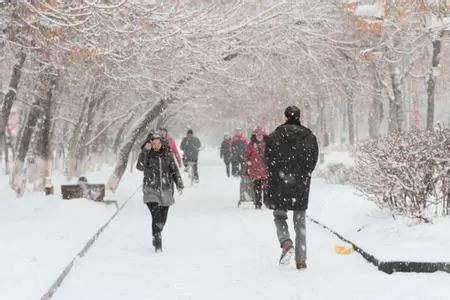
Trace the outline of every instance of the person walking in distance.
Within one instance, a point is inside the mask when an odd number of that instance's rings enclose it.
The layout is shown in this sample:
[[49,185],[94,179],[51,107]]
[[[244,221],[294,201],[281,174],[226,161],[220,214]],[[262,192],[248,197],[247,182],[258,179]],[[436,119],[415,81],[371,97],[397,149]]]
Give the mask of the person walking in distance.
[[[279,263],[283,265],[288,265],[294,252],[297,270],[307,268],[306,261],[306,212],[308,206],[311,175],[316,165],[319,151],[316,136],[308,129],[300,124],[300,109],[295,106],[288,106],[285,111],[286,122],[275,129],[266,140],[266,149],[265,153],[268,172],[267,196],[264,200],[264,204],[273,211],[274,221],[278,238],[282,251]],[[295,248],[290,237],[287,222],[287,211],[293,211],[293,219],[295,234]]]
[[169,208],[174,202],[174,184],[181,195],[183,188],[183,182],[173,156],[168,148],[167,143],[163,142],[163,137],[158,133],[150,133],[141,148],[141,152],[139,156],[136,168],[144,173],[143,186],[144,202],[150,211],[152,218],[152,225],[153,245],[156,252],[162,251],[162,232],[167,219]]
[[224,162],[226,167],[226,171],[227,177],[230,177],[230,161],[231,151],[230,147],[231,139],[230,135],[227,133],[225,133],[221,144],[220,151],[220,158],[223,159]]
[[242,175],[242,172],[244,156],[248,142],[249,141],[245,138],[241,129],[236,129],[235,134],[230,143],[231,156],[230,158],[232,173],[233,176],[238,177]]
[[167,128],[163,127],[162,127],[159,129],[163,136],[167,141],[170,149],[170,151],[173,155],[175,159],[178,164],[179,168],[181,168],[183,166],[181,157],[175,140],[168,132]]
[[260,209],[262,205],[263,192],[265,184],[267,177],[267,173],[265,161],[265,131],[260,127],[258,127],[253,131],[250,142],[247,146],[246,151],[244,157],[244,170],[250,178],[252,182],[254,198],[253,200],[256,209]]
[[199,182],[198,166],[198,162],[199,152],[201,147],[201,143],[198,137],[194,136],[193,129],[188,129],[186,137],[184,137],[181,143],[180,147],[184,154],[186,162],[185,161],[186,166],[192,164],[193,177],[195,182]]

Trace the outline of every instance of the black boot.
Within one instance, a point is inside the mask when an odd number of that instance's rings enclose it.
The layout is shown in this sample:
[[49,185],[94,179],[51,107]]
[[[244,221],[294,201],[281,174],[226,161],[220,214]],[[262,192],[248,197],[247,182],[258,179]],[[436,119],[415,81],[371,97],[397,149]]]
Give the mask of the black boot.
[[155,252],[161,252],[162,250],[162,244],[161,233],[158,233],[153,235],[153,241],[152,243],[155,249]]

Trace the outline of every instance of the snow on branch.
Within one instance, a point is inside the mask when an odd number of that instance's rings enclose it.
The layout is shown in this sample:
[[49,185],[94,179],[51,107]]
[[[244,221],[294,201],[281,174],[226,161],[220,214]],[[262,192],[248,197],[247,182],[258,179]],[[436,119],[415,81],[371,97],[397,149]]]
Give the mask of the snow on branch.
[[376,203],[379,207],[389,209],[395,214],[399,214],[428,221],[434,216],[443,215],[447,187],[445,183],[450,169],[449,155],[450,139],[450,132],[448,128],[443,130],[437,130],[433,132],[425,131],[414,131],[391,134],[383,138],[368,141],[360,145],[357,150],[355,170],[356,174],[355,183],[358,189],[370,200]]

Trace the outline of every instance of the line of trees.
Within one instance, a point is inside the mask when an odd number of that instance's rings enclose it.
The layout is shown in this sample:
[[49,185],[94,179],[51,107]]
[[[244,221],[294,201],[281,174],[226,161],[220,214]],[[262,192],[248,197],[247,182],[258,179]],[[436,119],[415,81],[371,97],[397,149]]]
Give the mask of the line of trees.
[[[41,189],[54,169],[63,170],[69,179],[78,175],[97,163],[116,161],[115,170],[107,184],[113,191],[119,183],[131,153],[138,150],[135,144],[157,123],[167,123],[175,131],[190,126],[200,128],[207,124],[215,132],[259,124],[270,127],[279,122],[282,109],[288,104],[295,103],[303,109],[303,120],[317,132],[322,144],[344,141],[350,143],[369,136],[374,137],[415,126],[432,127],[436,119],[435,112],[441,110],[450,95],[442,87],[449,82],[449,73],[444,69],[450,62],[444,59],[448,34],[448,6],[444,1],[427,5],[424,1],[409,1],[393,7],[394,1],[377,2],[316,0],[279,1],[271,0],[249,1],[236,0],[224,1],[201,0],[149,1],[122,0],[89,2],[81,0],[61,1],[46,0],[18,1],[0,1],[0,94],[1,100],[0,129],[1,149],[5,163],[12,153],[13,166],[5,166],[6,171],[11,170],[11,185],[19,195],[23,192],[24,176],[28,158],[33,158],[39,169]],[[12,110],[21,117],[16,135],[8,124]]]

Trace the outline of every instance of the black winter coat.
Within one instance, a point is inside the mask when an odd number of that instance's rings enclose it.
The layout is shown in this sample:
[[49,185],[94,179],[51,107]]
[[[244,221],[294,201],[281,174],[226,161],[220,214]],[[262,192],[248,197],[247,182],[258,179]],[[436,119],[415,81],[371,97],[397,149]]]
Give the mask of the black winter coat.
[[226,164],[230,162],[231,152],[231,148],[230,150],[231,144],[231,139],[223,139],[220,150],[220,158],[222,158]]
[[280,126],[266,138],[266,150],[265,154],[268,172],[267,196],[264,201],[266,206],[271,209],[290,210],[306,210],[308,207],[309,194],[311,178],[311,174],[316,165],[318,157],[318,146],[316,138],[310,129],[306,128],[296,121],[290,121]]
[[198,161],[198,157],[200,148],[201,148],[201,144],[200,140],[196,137],[192,135],[186,135],[188,136],[184,137],[180,145],[180,148],[183,152],[187,161]]
[[156,202],[166,206],[173,204],[174,183],[178,187],[176,188],[183,189],[183,183],[179,171],[172,154],[168,150],[163,147],[158,153],[154,150],[142,150],[139,156],[136,168],[139,170],[144,172],[143,186],[144,200],[146,202]]

